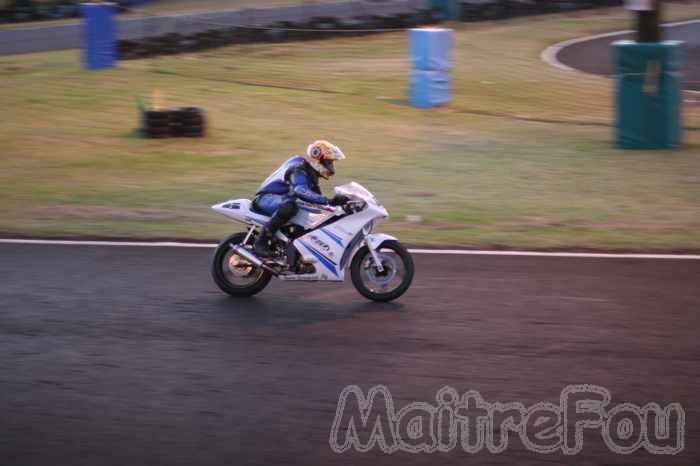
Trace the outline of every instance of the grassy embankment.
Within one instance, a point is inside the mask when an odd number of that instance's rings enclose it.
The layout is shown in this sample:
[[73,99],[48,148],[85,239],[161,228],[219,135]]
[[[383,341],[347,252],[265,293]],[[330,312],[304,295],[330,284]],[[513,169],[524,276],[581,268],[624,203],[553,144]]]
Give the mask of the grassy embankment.
[[[687,131],[685,148],[678,151],[622,152],[611,147],[611,82],[604,78],[550,68],[539,61],[539,52],[549,44],[571,37],[628,26],[628,15],[620,10],[529,18],[497,23],[459,26],[456,37],[455,101],[449,107],[427,111],[413,109],[404,102],[408,66],[404,33],[313,42],[237,46],[201,53],[125,62],[117,69],[104,72],[83,72],[76,51],[0,57],[0,141],[0,230],[5,234],[218,238],[237,227],[207,209],[209,205],[225,199],[250,196],[260,181],[284,158],[319,137],[338,142],[350,157],[341,164],[337,183],[355,179],[373,191],[394,216],[384,228],[410,243],[453,244],[480,246],[700,249],[700,131]],[[212,129],[206,139],[145,140],[138,137],[135,97],[147,95],[157,87],[171,105],[200,105],[208,110]],[[700,5],[670,5],[668,19],[700,17]],[[700,111],[690,109],[686,124],[700,127]],[[420,215],[422,223],[405,222],[406,215]]]

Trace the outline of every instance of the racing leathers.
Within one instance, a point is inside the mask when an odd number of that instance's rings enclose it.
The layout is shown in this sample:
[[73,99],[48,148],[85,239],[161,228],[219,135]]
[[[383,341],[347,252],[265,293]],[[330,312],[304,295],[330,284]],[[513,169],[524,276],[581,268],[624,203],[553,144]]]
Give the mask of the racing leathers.
[[279,228],[296,215],[298,208],[295,201],[297,198],[310,203],[325,205],[334,202],[321,194],[318,181],[320,175],[300,156],[294,156],[286,161],[262,183],[257,192],[253,204],[256,209],[272,217],[256,240],[254,247],[256,253],[260,256],[269,256],[271,252],[269,246],[269,242]]

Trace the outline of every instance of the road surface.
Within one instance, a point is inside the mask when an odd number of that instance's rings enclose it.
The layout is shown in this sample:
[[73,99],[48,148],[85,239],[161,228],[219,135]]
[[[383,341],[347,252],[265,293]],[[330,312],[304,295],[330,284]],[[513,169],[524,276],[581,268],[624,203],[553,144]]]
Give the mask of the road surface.
[[[610,76],[615,73],[613,57],[612,43],[618,40],[633,40],[633,34],[618,34],[620,35],[607,36],[575,43],[562,49],[557,55],[558,60],[565,65],[585,72]],[[685,88],[691,90],[700,91],[700,20],[696,22],[665,27],[663,31],[665,40],[676,40],[684,42],[684,66]]]
[[[350,285],[274,283],[255,299],[232,299],[220,293],[209,278],[210,249],[27,245],[2,245],[0,249],[0,453],[2,465],[118,465],[454,465],[548,465],[696,465],[700,463],[700,350],[698,343],[700,299],[700,260],[674,260],[416,255],[417,276],[406,297],[392,304],[373,304],[362,299]],[[571,458],[559,453],[546,455],[528,452],[512,434],[506,452],[468,454],[458,448],[448,453],[387,455],[380,451],[333,453],[328,440],[341,390],[355,383],[364,390],[381,383],[390,390],[397,408],[414,401],[434,402],[435,393],[446,384],[463,393],[474,388],[489,402],[558,403],[560,392],[567,384],[597,384],[611,391],[613,404],[681,403],[687,414],[685,450],[672,459],[639,451],[629,456],[610,453],[596,432],[586,432],[582,453]]]
[[[289,6],[175,14],[134,18],[119,18],[117,28],[119,39],[139,39],[147,37],[161,36],[169,33],[192,34],[208,30],[237,26],[265,26],[284,21],[303,23],[315,17],[324,17],[347,18],[366,15],[390,15],[400,13],[409,13],[425,7],[425,0],[392,0],[380,3],[353,0],[330,3],[305,4]],[[81,48],[81,25],[76,23],[69,24],[20,28],[0,29],[0,55]]]

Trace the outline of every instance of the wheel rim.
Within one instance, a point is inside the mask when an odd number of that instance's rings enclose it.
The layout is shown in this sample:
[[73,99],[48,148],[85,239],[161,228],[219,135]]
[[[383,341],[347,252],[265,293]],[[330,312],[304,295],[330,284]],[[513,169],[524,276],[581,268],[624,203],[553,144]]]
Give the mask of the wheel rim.
[[363,259],[360,268],[360,278],[367,289],[371,292],[377,294],[384,294],[393,292],[400,287],[406,275],[406,268],[401,256],[391,249],[376,251],[384,270],[383,272],[379,272],[375,266],[372,256],[369,252]]
[[222,264],[222,271],[226,281],[235,287],[247,287],[255,283],[263,275],[263,270],[255,266],[230,250],[223,259]]

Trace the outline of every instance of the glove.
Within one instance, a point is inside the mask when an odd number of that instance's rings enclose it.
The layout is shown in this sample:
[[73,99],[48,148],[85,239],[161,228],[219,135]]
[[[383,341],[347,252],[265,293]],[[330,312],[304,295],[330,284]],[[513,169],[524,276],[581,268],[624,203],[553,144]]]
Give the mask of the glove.
[[349,200],[350,199],[346,196],[338,194],[333,197],[329,202],[331,206],[336,206],[346,204]]

